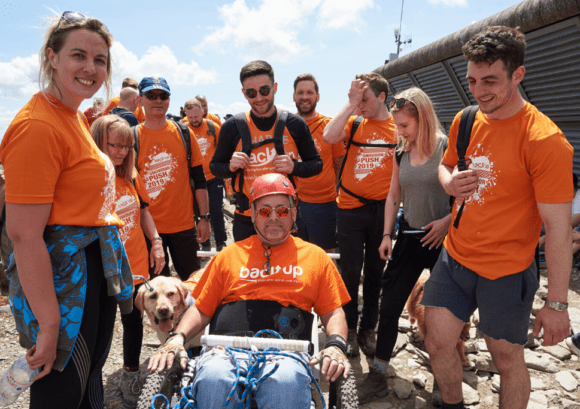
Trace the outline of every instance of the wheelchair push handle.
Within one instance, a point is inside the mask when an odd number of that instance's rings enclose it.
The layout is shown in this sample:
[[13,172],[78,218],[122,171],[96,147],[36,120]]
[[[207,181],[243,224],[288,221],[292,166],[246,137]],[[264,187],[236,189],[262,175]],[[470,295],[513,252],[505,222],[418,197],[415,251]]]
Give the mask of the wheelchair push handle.
[[201,338],[201,344],[205,346],[214,347],[220,346],[245,349],[249,349],[253,346],[260,350],[263,350],[269,347],[274,347],[281,350],[299,352],[309,352],[310,341],[269,338],[249,337],[245,337],[221,335],[203,335]]

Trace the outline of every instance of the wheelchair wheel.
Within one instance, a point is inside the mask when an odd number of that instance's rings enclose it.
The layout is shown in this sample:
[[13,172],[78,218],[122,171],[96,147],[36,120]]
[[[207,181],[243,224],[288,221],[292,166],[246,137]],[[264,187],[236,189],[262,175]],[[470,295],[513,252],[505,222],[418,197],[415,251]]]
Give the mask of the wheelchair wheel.
[[[155,372],[150,373],[146,380],[141,392],[137,405],[137,409],[147,409],[151,408],[151,399],[156,395],[161,394],[165,396],[170,403],[174,390],[174,385],[178,385],[180,378],[180,370],[175,370],[175,364],[173,369],[161,373]],[[164,399],[157,399],[154,406],[155,409],[167,409]]]
[[351,372],[346,380],[341,376],[334,382],[330,382],[329,393],[329,407],[336,409],[359,409],[356,382],[353,370]]

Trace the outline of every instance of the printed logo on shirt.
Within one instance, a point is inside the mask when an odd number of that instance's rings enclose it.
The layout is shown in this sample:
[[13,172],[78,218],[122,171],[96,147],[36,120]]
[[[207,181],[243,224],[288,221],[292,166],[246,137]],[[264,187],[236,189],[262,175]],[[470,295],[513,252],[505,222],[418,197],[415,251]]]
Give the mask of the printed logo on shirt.
[[317,139],[313,138],[315,145],[316,148],[319,154],[321,154],[322,150],[322,146],[321,142]]
[[[484,154],[481,144],[477,145],[474,153],[470,156],[471,162],[469,169],[476,171],[479,178],[478,187],[473,195],[465,201],[465,205],[473,203],[482,204],[485,202],[484,198],[485,194],[491,187],[496,185],[497,181],[497,172],[494,168],[494,162],[490,160],[491,154]],[[457,209],[461,205],[461,201],[457,199],[456,204]]]
[[[384,159],[393,155],[394,149],[384,148],[360,147],[358,152],[359,152],[355,159],[354,173],[354,177],[357,182],[362,180],[369,175],[376,169],[384,168]],[[370,144],[386,144],[390,142],[380,139],[376,139],[366,142]],[[375,132],[372,136],[379,137]]]
[[125,243],[129,236],[131,231],[136,227],[137,218],[139,210],[139,205],[134,195],[129,194],[125,194],[119,198],[116,202],[116,212],[119,217],[126,225],[119,230],[119,234],[122,242]]
[[154,152],[148,156],[148,161],[144,167],[144,174],[143,178],[146,189],[152,201],[154,201],[166,187],[168,183],[176,181],[175,180],[172,175],[174,170],[178,166],[176,158],[172,154],[165,151],[155,152],[157,147],[153,147]]
[[209,147],[210,147],[210,143],[208,139],[204,137],[198,137],[197,140],[202,156],[204,157],[207,155]]
[[109,224],[116,223],[116,218],[111,214],[113,213],[116,195],[115,192],[115,170],[113,164],[107,155],[98,150],[98,153],[105,163],[105,177],[106,185],[101,194],[104,198],[102,206],[98,214],[98,219],[106,221]]
[[278,265],[279,266],[271,266],[270,272],[268,275],[263,269],[242,267],[240,271],[240,279],[252,279],[265,278],[273,276],[281,273],[283,274],[282,278],[285,279],[286,278],[290,281],[296,279],[303,274],[303,269],[298,266],[286,266],[282,267]]

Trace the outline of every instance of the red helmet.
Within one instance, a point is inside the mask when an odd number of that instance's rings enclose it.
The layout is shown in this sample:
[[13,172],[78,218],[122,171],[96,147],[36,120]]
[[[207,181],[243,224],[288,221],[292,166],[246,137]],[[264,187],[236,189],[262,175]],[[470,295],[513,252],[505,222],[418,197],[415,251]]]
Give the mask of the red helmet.
[[261,176],[255,179],[250,189],[250,203],[252,203],[256,200],[264,196],[278,194],[286,195],[292,197],[296,202],[297,196],[292,184],[286,176],[276,173],[269,173]]

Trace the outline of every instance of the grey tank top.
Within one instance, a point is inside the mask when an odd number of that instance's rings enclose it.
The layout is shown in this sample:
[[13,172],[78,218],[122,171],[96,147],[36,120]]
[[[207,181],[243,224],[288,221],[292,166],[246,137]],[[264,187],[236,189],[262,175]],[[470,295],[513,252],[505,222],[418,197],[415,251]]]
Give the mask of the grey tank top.
[[438,135],[435,151],[431,158],[426,161],[423,165],[417,166],[411,166],[409,159],[409,153],[405,152],[401,160],[399,171],[399,179],[401,190],[401,199],[403,203],[404,218],[412,228],[418,229],[435,220],[440,219],[448,215],[450,211],[449,195],[447,195],[438,180],[438,167],[447,146],[447,137],[444,135]]

